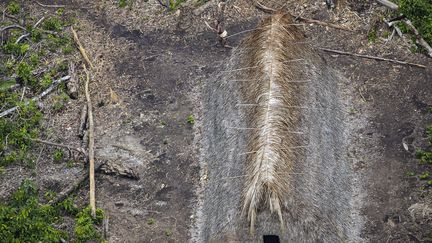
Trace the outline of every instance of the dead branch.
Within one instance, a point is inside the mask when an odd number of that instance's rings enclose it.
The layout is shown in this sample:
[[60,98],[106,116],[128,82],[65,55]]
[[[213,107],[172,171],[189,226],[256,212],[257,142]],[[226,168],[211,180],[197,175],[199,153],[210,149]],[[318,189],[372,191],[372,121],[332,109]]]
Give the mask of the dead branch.
[[308,23],[315,24],[319,25],[333,28],[342,30],[347,31],[353,32],[354,31],[350,29],[342,26],[330,23],[324,22],[318,20],[305,18],[299,16],[295,18],[300,21],[302,21]]
[[391,59],[373,56],[359,54],[342,51],[324,48],[319,48],[317,49],[322,50],[328,52],[344,55],[348,55],[353,56],[370,59],[384,61],[400,64],[405,65],[413,66],[421,68],[426,68],[426,66],[425,65],[413,63],[402,61]]
[[[18,44],[22,39],[27,38],[30,34],[31,33],[27,33],[22,35],[16,40],[15,44]],[[36,22],[33,26],[33,30],[35,28],[37,28],[37,27],[45,18],[44,16]]]
[[[38,101],[44,97],[48,94],[52,92],[59,84],[70,79],[70,76],[68,75],[54,81],[53,82],[47,89],[37,96],[31,99],[31,101],[37,101]],[[13,107],[0,113],[0,118],[1,118],[19,109],[19,106],[14,106],[16,107]],[[30,101],[26,101],[24,105],[28,105],[30,102]]]
[[81,112],[80,120],[80,124],[78,130],[78,136],[82,139],[84,136],[87,124],[87,104],[85,104],[82,109]]
[[13,25],[6,26],[0,29],[0,32],[2,32],[8,29],[17,28],[25,31],[27,30],[23,27],[17,24],[13,24]]
[[276,12],[276,10],[268,7],[264,5],[257,1],[254,1],[254,6],[259,10],[263,11],[265,13],[272,14]]
[[[69,185],[66,189],[59,193],[56,198],[48,202],[49,205],[53,205],[58,203],[66,199],[69,195],[77,190],[89,177],[89,170],[83,170],[74,183]],[[95,170],[98,171],[101,167],[103,164],[104,163],[100,163],[96,166]]]
[[[388,27],[394,26],[397,31],[400,32],[394,24],[394,22],[401,20],[403,20],[405,24],[407,24],[413,32],[416,38],[416,42],[421,46],[428,52],[428,56],[432,58],[432,47],[423,39],[418,31],[409,19],[408,19],[403,15],[400,16],[395,18],[391,20],[387,24],[390,26]],[[399,8],[398,5],[388,0],[378,0],[376,1],[383,5],[392,10],[396,10]]]
[[95,181],[94,174],[95,170],[94,161],[94,128],[92,110],[92,106],[90,94],[89,89],[90,74],[85,65],[84,66],[83,64],[86,75],[85,92],[87,103],[88,116],[89,128],[89,133],[88,137],[89,141],[88,151],[89,165],[89,173],[90,195],[90,204],[92,216],[95,217],[96,215],[95,191]]
[[[350,32],[354,31],[350,29],[342,26],[330,23],[324,22],[318,20],[305,18],[300,16],[294,16],[296,20],[302,21],[308,23],[315,24],[323,26],[329,27],[346,31],[352,31]],[[276,10],[263,5],[257,1],[254,1],[255,4],[254,4],[256,8],[266,13],[272,14],[276,12]]]
[[79,83],[79,79],[76,78],[75,67],[75,65],[73,61],[69,62],[69,73],[71,77],[71,78],[67,84],[66,83],[67,92],[68,90],[68,95],[73,99],[77,99],[78,97]]
[[388,0],[377,0],[377,2],[386,7],[392,10],[398,10],[399,6],[398,8],[398,5]]
[[49,5],[43,4],[37,1],[35,2],[40,6],[50,8],[64,8],[67,6],[65,5]]
[[139,175],[133,170],[132,169],[120,164],[112,163],[106,163],[100,168],[100,172],[103,172],[104,174],[111,175],[115,175],[135,180],[139,180]]
[[431,57],[432,57],[432,47],[423,39],[418,31],[411,22],[410,20],[406,19],[405,18],[404,23],[405,23],[410,27],[414,34],[416,38],[418,44],[425,48],[428,53],[428,56]]
[[73,34],[74,39],[77,45],[80,52],[87,63],[90,67],[92,70],[94,67],[87,54],[86,51],[82,45],[75,30],[71,26],[71,30]]
[[43,140],[39,139],[35,139],[29,138],[29,140],[40,143],[52,146],[65,148],[69,150],[70,151],[72,150],[80,153],[84,155],[87,155],[85,150],[82,148],[78,148],[63,144],[61,144],[53,142]]

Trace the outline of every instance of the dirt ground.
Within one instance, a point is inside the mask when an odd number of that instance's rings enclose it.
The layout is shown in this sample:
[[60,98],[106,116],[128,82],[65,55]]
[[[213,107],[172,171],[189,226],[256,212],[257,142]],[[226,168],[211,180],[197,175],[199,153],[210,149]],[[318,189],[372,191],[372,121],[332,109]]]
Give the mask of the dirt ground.
[[[219,47],[214,33],[204,25],[204,20],[213,23],[216,6],[212,3],[198,9],[192,4],[186,4],[178,10],[169,13],[155,1],[136,0],[131,8],[119,8],[117,1],[101,1],[67,0],[54,2],[66,5],[65,11],[78,19],[76,29],[95,66],[90,87],[94,106],[96,133],[96,155],[99,161],[109,161],[134,171],[141,179],[135,180],[97,173],[97,206],[104,209],[109,220],[107,239],[111,242],[187,242],[195,220],[196,191],[200,181],[199,153],[199,118],[200,86],[230,56],[230,49]],[[328,65],[344,74],[352,83],[355,92],[352,98],[355,102],[352,112],[353,123],[361,123],[354,137],[351,153],[359,159],[358,172],[362,175],[365,194],[362,210],[365,221],[362,237],[369,242],[431,242],[431,221],[413,218],[407,209],[415,203],[426,203],[430,195],[430,188],[420,192],[418,179],[405,175],[410,171],[418,172],[424,169],[414,157],[415,148],[424,144],[424,127],[432,122],[432,114],[426,111],[432,106],[432,77],[431,60],[420,54],[412,54],[409,49],[409,38],[397,38],[386,44],[382,37],[373,43],[368,42],[367,33],[375,17],[385,14],[387,10],[368,1],[361,3],[354,1],[342,3],[337,11],[328,11],[322,1],[289,1],[288,7],[294,14],[340,24],[356,31],[350,32],[308,25],[302,27],[315,47],[324,47],[409,61],[428,65],[427,69],[322,53]],[[42,157],[34,174],[20,166],[9,167],[0,180],[3,186],[0,194],[4,199],[24,178],[33,177],[45,188],[60,191],[80,174],[80,167],[64,169],[64,165],[52,164],[52,160]],[[70,101],[64,113],[53,115],[48,123],[52,131],[52,141],[79,146],[79,140],[76,135],[80,111],[85,101],[83,93],[77,101]],[[251,29],[263,14],[244,0],[229,1],[227,8],[227,32],[232,34]],[[240,34],[228,39],[229,45],[236,46],[244,35]],[[83,188],[78,192],[79,200],[87,202],[87,189]],[[189,124],[186,118],[192,114],[197,124]],[[12,179],[12,173],[20,173],[20,179]],[[408,152],[402,145],[403,141],[408,143]],[[40,0],[47,5],[54,1]],[[29,7],[40,7],[29,3]]]

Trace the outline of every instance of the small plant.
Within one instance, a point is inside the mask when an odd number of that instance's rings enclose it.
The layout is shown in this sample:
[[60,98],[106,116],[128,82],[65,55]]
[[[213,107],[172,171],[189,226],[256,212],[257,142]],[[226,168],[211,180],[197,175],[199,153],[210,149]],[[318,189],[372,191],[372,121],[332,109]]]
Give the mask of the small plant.
[[30,44],[21,44],[13,42],[7,42],[3,47],[4,52],[7,54],[11,54],[17,56],[23,56],[28,50],[30,46],[28,45]]
[[79,210],[74,203],[74,198],[70,196],[61,202],[57,204],[57,208],[62,211],[70,215],[76,215],[79,211]]
[[195,119],[193,115],[189,115],[187,118],[187,123],[193,125],[194,125],[195,121]]
[[66,164],[66,167],[69,168],[73,168],[74,166],[74,161],[72,160],[68,160]]
[[132,9],[133,4],[134,0],[119,0],[118,5],[120,8],[124,8],[128,6],[129,6],[129,9]]
[[169,9],[172,10],[176,10],[182,3],[186,2],[186,0],[169,0]]
[[118,4],[120,8],[123,8],[127,6],[127,1],[125,0],[119,0],[119,3]]
[[97,240],[99,241],[103,239],[101,235],[96,228],[95,225],[101,225],[104,217],[104,213],[102,209],[96,209],[96,216],[94,219],[91,215],[91,211],[90,207],[86,207],[80,212],[76,215],[75,221],[76,225],[74,231],[77,242],[88,242],[93,240]]
[[66,233],[53,227],[59,220],[57,211],[53,206],[40,204],[38,200],[38,192],[35,184],[28,180],[24,180],[18,190],[13,193],[11,200],[9,204],[0,204],[0,239],[4,242],[59,242],[63,239],[67,239],[68,238]]
[[47,19],[43,22],[43,28],[47,30],[54,31],[58,31],[62,30],[63,24],[62,22],[58,17],[54,16]]
[[68,101],[69,101],[69,97],[65,92],[61,92],[61,94],[56,96],[53,98],[54,102],[53,107],[52,105],[53,110],[57,112],[62,110],[65,106]]
[[7,9],[9,13],[14,15],[19,13],[21,10],[21,8],[19,4],[15,1],[12,1],[8,4]]
[[349,108],[348,113],[351,115],[353,115],[357,113],[357,110],[354,108]]
[[52,200],[56,197],[56,193],[50,190],[49,190],[44,193],[44,197],[47,201],[51,201]]
[[64,155],[64,154],[63,150],[59,149],[56,149],[53,154],[53,158],[54,162],[58,162],[62,160]]
[[369,43],[375,43],[378,38],[377,29],[378,28],[374,27],[369,31],[368,35],[368,39]]
[[170,229],[166,229],[165,231],[165,235],[168,237],[172,236],[173,233],[172,232]]
[[422,173],[419,177],[419,179],[424,180],[428,179],[430,175],[429,172],[426,172]]
[[415,173],[411,171],[409,172],[407,172],[406,175],[411,177],[416,175],[415,174]]
[[147,220],[147,224],[150,225],[156,224],[155,223],[155,219],[154,218],[150,218]]

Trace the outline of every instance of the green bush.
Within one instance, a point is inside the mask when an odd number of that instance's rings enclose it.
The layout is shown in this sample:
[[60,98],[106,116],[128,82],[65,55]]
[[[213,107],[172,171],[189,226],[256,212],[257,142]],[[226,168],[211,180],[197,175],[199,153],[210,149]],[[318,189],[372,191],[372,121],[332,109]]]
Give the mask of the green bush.
[[432,1],[428,0],[399,0],[398,3],[400,8],[399,12],[405,15],[408,19],[412,21],[413,25],[417,28],[423,38],[430,44],[432,44]]
[[[27,153],[27,152],[32,142],[27,138],[36,138],[39,132],[39,125],[42,118],[42,114],[38,109],[35,102],[31,101],[28,105],[20,104],[19,114],[15,115],[14,119],[4,118],[0,119],[0,152],[0,166],[4,166],[16,162],[25,162],[31,158]],[[3,97],[0,94],[0,102],[7,104],[9,96]]]
[[75,221],[76,225],[75,228],[75,235],[77,242],[81,242],[85,243],[91,240],[97,240],[101,241],[102,239],[101,235],[98,231],[94,225],[101,225],[104,215],[103,211],[100,209],[96,209],[96,216],[94,219],[91,215],[91,211],[90,207],[87,207],[77,214]]
[[21,10],[21,8],[19,4],[15,1],[11,1],[8,5],[7,8],[8,12],[14,15],[19,13]]
[[62,30],[63,24],[61,20],[57,17],[54,16],[47,19],[43,22],[43,28],[47,30],[54,31],[58,31]]
[[12,196],[11,202],[8,205],[4,204],[0,204],[0,238],[1,242],[60,242],[61,239],[67,239],[67,234],[64,232],[55,228],[54,225],[59,222],[60,218],[57,215],[57,210],[52,206],[39,204],[38,197],[38,193],[35,184],[28,180],[24,180],[19,188]]
[[[95,218],[91,218],[91,211],[89,206],[80,211],[74,204],[74,199],[70,197],[59,203],[53,206],[39,202],[37,186],[30,180],[24,180],[18,190],[12,194],[9,204],[0,204],[0,242],[59,242],[63,239],[75,239],[75,242],[79,242],[102,241],[102,238],[95,225],[101,225],[104,215],[102,209],[97,209]],[[55,227],[62,221],[64,213],[75,217],[75,233],[74,237],[69,237],[67,233]],[[44,195],[46,199],[50,200],[55,197],[55,193],[51,191],[47,191]]]

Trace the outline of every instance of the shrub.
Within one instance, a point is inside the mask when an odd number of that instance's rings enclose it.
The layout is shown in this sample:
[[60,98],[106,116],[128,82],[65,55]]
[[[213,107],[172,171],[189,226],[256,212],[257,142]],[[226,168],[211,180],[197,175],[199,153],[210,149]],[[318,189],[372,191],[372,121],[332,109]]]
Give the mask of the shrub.
[[418,30],[421,36],[430,44],[432,43],[432,1],[428,0],[399,0],[398,3],[400,8],[399,12],[404,14],[407,18],[411,20],[413,24]]

